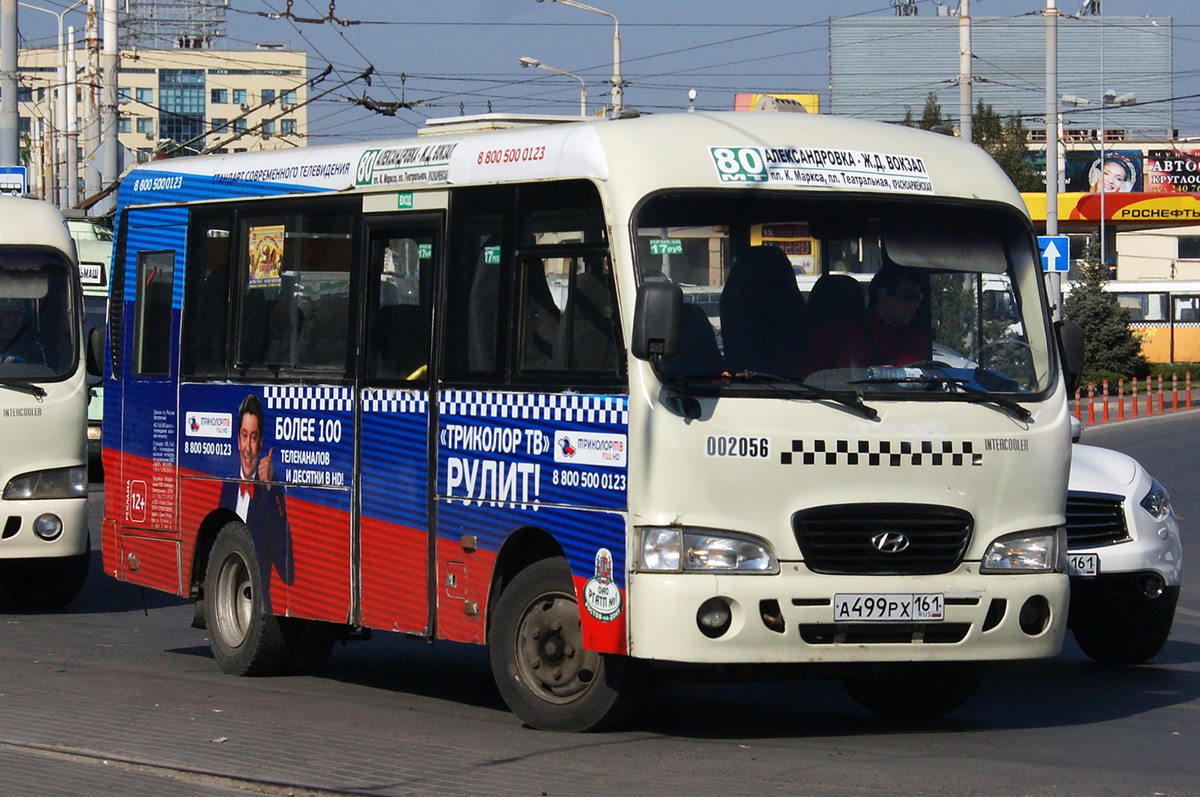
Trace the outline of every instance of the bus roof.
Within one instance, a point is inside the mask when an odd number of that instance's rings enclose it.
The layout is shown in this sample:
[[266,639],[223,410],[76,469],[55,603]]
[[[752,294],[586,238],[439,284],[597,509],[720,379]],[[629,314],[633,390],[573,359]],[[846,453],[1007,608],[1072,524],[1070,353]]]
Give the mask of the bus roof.
[[20,197],[0,196],[0,246],[19,246],[52,247],[67,255],[70,260],[76,260],[76,249],[63,217],[57,208],[47,201]]
[[442,186],[569,178],[611,180],[617,194],[630,202],[665,187],[704,188],[748,186],[782,190],[825,189],[981,199],[1005,202],[1025,213],[1023,201],[999,167],[983,150],[951,137],[899,126],[830,116],[736,112],[663,114],[616,120],[595,120],[478,132],[472,131],[371,142],[157,161],[134,169],[122,182],[119,204],[160,203],[318,191],[405,191]]

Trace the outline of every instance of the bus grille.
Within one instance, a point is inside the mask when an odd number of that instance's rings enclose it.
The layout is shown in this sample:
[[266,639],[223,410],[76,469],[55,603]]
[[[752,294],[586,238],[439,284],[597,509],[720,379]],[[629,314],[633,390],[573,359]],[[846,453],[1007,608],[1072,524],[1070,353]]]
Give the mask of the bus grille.
[[792,518],[793,530],[806,564],[814,572],[826,574],[846,574],[911,575],[945,573],[957,567],[965,554],[973,529],[973,517],[965,511],[941,506],[914,504],[884,504],[838,505],[808,509],[795,513]]
[[1120,496],[1089,493],[1069,493],[1066,508],[1066,521],[1069,549],[1086,548],[1119,542],[1129,539],[1123,507],[1123,501]]

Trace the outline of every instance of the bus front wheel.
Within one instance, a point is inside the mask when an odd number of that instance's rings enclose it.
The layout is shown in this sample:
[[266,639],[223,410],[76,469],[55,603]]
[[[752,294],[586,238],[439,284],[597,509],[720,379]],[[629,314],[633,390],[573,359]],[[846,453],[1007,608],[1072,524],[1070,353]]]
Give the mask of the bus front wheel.
[[212,548],[205,577],[205,621],[214,658],[224,673],[240,675],[273,675],[284,671],[288,663],[291,646],[282,619],[268,612],[258,564],[249,530],[241,522],[230,522],[223,527]]
[[556,558],[539,561],[521,571],[498,597],[488,637],[489,655],[493,676],[508,707],[529,726],[544,730],[590,731],[613,723],[627,714],[632,705],[635,682],[632,664],[626,657],[598,653],[583,648],[578,606],[569,568],[564,559]]

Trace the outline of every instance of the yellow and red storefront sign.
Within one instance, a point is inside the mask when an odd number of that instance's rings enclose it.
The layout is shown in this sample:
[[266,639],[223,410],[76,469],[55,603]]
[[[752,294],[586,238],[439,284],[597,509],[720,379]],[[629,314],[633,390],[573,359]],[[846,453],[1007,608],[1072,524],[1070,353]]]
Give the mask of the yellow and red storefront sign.
[[[1138,226],[1191,224],[1200,223],[1200,193],[1184,193],[1112,192],[1103,194],[1103,215],[1106,223],[1125,223]],[[1098,222],[1101,217],[1101,193],[1059,193],[1056,198],[1059,224]],[[1046,193],[1022,193],[1022,197],[1033,221],[1045,223],[1046,217]]]

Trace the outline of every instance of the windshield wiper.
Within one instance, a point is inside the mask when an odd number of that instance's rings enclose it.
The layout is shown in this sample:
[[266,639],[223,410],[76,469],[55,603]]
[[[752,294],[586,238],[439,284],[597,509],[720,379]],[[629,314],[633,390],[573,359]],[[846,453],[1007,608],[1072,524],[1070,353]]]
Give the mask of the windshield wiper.
[[832,401],[849,409],[869,420],[877,420],[878,412],[865,404],[857,393],[836,391],[812,385],[792,377],[749,370],[729,375],[733,378],[766,385],[779,394],[788,397],[801,396],[812,397]]
[[1029,410],[1015,401],[1004,397],[995,395],[967,384],[964,380],[941,376],[923,374],[914,376],[900,377],[890,377],[856,380],[850,384],[911,384],[957,388],[970,401],[980,403],[991,403],[1003,409],[1021,421],[1029,421],[1033,418]]
[[27,393],[35,397],[40,401],[47,395],[46,391],[38,385],[26,382],[16,381],[0,381],[0,387],[5,387],[14,390]]

